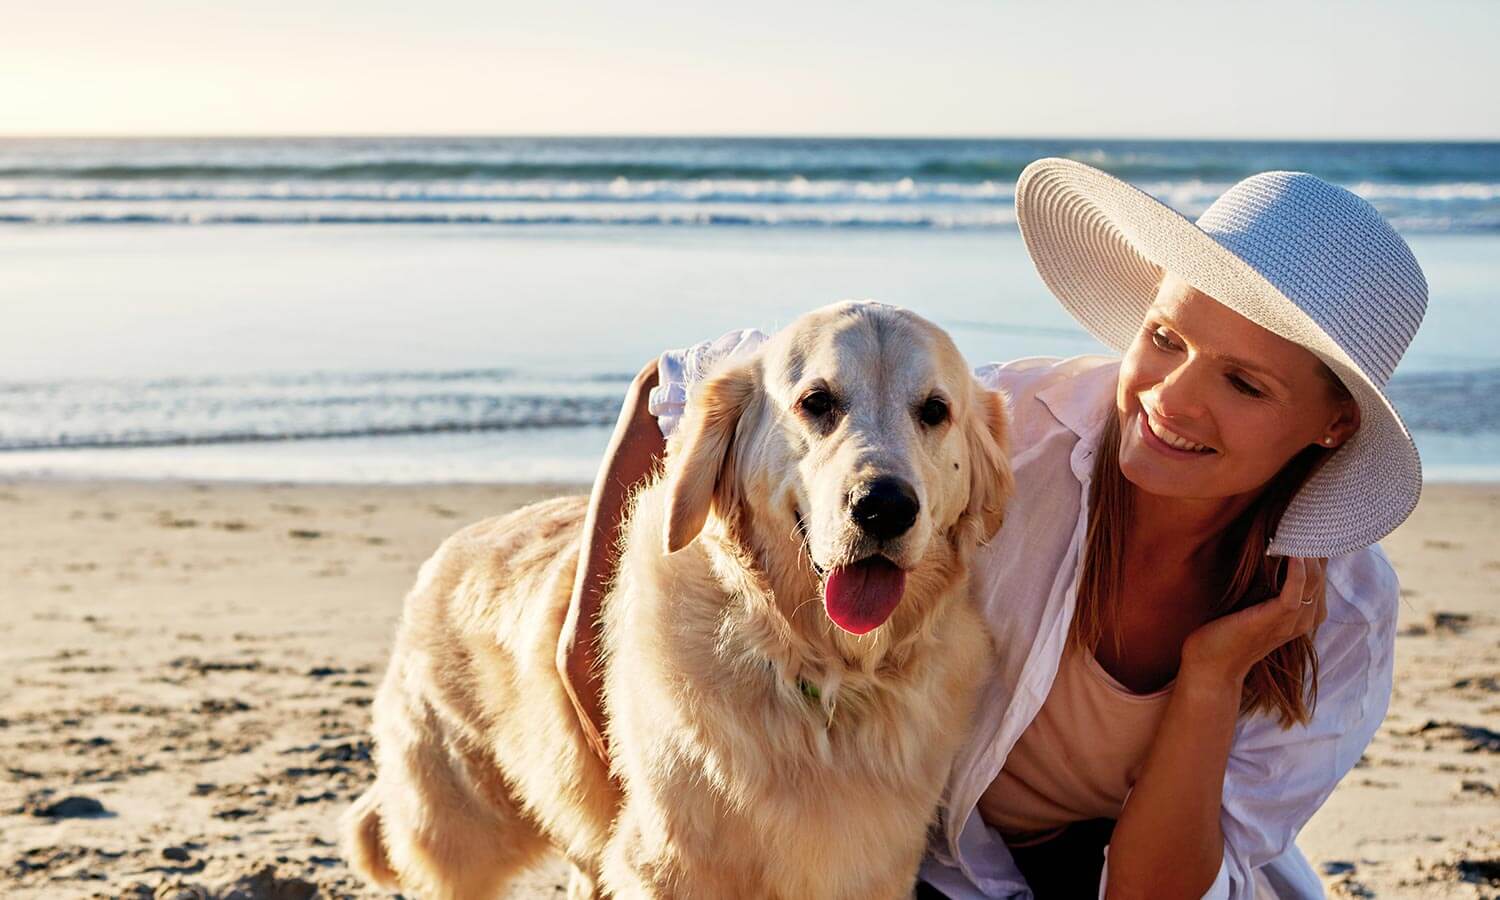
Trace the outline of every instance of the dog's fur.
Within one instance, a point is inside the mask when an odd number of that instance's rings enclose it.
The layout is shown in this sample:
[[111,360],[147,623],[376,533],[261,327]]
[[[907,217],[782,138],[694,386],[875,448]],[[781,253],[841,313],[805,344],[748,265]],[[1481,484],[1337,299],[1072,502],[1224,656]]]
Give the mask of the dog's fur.
[[[511,876],[552,848],[574,865],[569,897],[895,898],[909,895],[932,815],[989,657],[988,633],[967,598],[967,556],[998,527],[1009,487],[1003,399],[980,388],[946,334],[909,312],[874,304],[841,304],[801,317],[749,360],[722,369],[696,392],[661,475],[635,496],[622,545],[619,572],[602,614],[604,689],[614,778],[591,753],[553,662],[577,563],[585,503],[581,498],[553,500],[459,531],[424,565],[408,598],[391,664],[373,709],[379,777],[346,816],[346,850],[366,879],[424,897],[497,897]],[[822,608],[822,572],[880,552],[908,571],[904,597],[888,622],[860,637],[835,628]],[[921,513],[907,534],[876,544],[850,518],[851,498],[875,477],[900,477],[915,488]],[[816,420],[798,405],[810,387],[823,387],[839,399],[836,413]],[[934,394],[946,399],[952,417],[935,428],[919,422],[920,406]]]

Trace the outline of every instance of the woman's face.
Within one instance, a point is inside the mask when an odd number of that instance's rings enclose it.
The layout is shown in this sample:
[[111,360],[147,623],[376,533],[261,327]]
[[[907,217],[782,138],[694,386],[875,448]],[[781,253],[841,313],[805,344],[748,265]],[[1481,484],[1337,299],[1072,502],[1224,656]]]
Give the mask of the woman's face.
[[1123,475],[1137,488],[1158,496],[1196,499],[1229,498],[1259,490],[1299,452],[1310,445],[1337,447],[1358,428],[1358,408],[1331,385],[1325,367],[1311,352],[1256,325],[1172,275],[1166,276],[1134,342],[1125,353],[1119,377],[1117,407],[1121,428],[1120,464]]

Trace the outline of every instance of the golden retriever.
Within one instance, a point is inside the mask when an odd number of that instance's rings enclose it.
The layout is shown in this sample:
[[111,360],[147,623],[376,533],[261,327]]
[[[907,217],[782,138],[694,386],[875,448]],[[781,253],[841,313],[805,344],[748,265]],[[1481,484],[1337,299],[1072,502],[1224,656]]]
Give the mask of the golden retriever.
[[724,365],[696,390],[661,473],[634,498],[600,632],[612,772],[591,752],[553,662],[576,568],[584,499],[556,499],[468,527],[447,540],[423,567],[407,600],[390,666],[373,708],[378,779],[345,816],[346,848],[358,872],[379,885],[424,897],[499,897],[511,877],[552,849],[573,864],[569,897],[663,898],[893,898],[909,896],[931,819],[991,653],[988,634],[967,596],[966,565],[973,548],[997,530],[1011,485],[1003,397],[981,389],[946,333],[910,312],[881,304],[845,302],[800,317],[747,360]]

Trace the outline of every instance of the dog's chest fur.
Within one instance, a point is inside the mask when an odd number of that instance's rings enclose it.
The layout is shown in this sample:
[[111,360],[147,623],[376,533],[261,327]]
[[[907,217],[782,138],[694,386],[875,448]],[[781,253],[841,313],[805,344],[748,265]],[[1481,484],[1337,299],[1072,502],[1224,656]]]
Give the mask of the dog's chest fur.
[[[801,667],[812,662],[769,647],[753,627],[742,627],[736,603],[713,574],[705,549],[694,545],[664,560],[660,553],[660,518],[648,493],[637,506],[605,624],[606,693],[616,768],[635,804],[648,803],[668,835],[699,835],[708,844],[732,835],[743,878],[792,893],[812,886],[820,897],[846,894],[829,888],[847,878],[848,896],[859,896],[867,877],[883,882],[888,871],[913,871],[952,759],[972,713],[973,696],[989,653],[984,628],[969,604],[956,597],[896,673],[833,673]],[[796,881],[819,871],[822,884],[809,886]],[[647,789],[660,797],[638,796]]]

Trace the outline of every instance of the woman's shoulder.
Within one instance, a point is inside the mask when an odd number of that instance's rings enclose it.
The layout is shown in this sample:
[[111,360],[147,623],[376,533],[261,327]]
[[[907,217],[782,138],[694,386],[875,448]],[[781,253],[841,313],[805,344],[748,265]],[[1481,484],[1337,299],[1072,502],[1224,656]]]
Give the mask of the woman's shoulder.
[[1329,621],[1350,622],[1392,628],[1398,612],[1400,591],[1399,580],[1394,568],[1379,543],[1352,552],[1329,558],[1326,568],[1326,590]]
[[1013,396],[1033,395],[1056,385],[1069,382],[1081,376],[1119,363],[1118,358],[1101,355],[1083,355],[1071,357],[1034,356],[999,362],[993,362],[977,367],[973,373],[987,388],[1004,391]]
[[982,366],[975,370],[975,376],[985,388],[1001,392],[1006,398],[1011,417],[1011,431],[1014,449],[1030,444],[1061,428],[1081,434],[1113,400],[1119,359],[1111,357],[1091,355],[1067,358],[1049,357],[1030,357]]
[[1067,357],[1027,357],[1004,362],[989,363],[975,369],[974,375],[986,388],[1004,393],[1013,407],[1020,411],[1029,405],[1044,404],[1051,405],[1075,399],[1080,402],[1092,402],[1101,391],[1113,392],[1114,378],[1119,362],[1118,358],[1099,355]]

